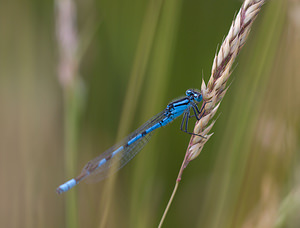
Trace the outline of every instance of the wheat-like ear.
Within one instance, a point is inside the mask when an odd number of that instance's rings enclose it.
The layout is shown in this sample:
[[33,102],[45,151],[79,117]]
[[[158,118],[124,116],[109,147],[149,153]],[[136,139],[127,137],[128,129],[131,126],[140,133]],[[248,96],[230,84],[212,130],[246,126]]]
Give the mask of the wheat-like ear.
[[[265,1],[266,0],[245,0],[241,8],[231,26],[228,34],[222,44],[219,51],[215,56],[212,68],[211,76],[207,85],[207,87],[203,79],[202,80],[201,92],[203,97],[203,103],[201,109],[202,111],[199,116],[200,120],[195,123],[194,134],[191,138],[180,170],[177,179],[174,189],[160,222],[159,227],[161,227],[173,199],[182,176],[182,173],[191,160],[195,159],[201,152],[205,144],[213,134],[209,134],[215,122],[215,121],[208,125],[210,121],[214,116],[217,111],[224,96],[228,88],[226,85],[229,77],[231,74],[234,61],[245,42],[250,30],[252,24]],[[204,137],[197,136],[199,135]]]
[[205,137],[192,136],[186,152],[186,164],[197,157],[200,153],[205,144],[211,136],[213,134],[208,134],[211,129],[214,122],[210,125],[208,124],[216,112],[228,88],[226,84],[231,73],[233,63],[240,50],[243,46],[250,31],[251,26],[261,8],[265,1],[263,0],[246,0],[243,4],[235,19],[232,23],[231,27],[227,36],[223,42],[218,53],[214,59],[210,78],[207,87],[203,79],[202,82],[201,90],[203,97],[202,112],[200,115],[203,117],[195,123],[194,134],[203,136]]

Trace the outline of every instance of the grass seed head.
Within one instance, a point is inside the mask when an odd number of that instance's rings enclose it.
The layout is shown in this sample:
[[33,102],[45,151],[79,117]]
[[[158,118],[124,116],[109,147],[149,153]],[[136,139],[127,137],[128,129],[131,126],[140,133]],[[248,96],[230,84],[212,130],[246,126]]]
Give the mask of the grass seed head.
[[[222,100],[228,89],[226,84],[232,72],[232,66],[240,50],[243,46],[250,31],[251,26],[265,1],[266,0],[245,0],[237,15],[233,21],[228,33],[221,46],[214,58],[212,67],[211,76],[206,87],[204,80],[202,80],[201,91],[203,97],[202,112],[200,115],[200,120],[196,122],[194,130],[195,135],[192,136],[190,143],[187,149],[187,160],[192,160],[199,155],[204,145],[213,134],[207,135],[213,126],[215,122],[214,120],[209,126],[208,124],[217,111]],[[204,137],[196,136],[198,135],[202,135]]]

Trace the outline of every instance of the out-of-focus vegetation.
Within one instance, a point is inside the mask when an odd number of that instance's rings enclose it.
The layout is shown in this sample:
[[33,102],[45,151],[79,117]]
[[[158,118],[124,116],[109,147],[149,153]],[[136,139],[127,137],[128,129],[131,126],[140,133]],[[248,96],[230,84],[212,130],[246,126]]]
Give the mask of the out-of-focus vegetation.
[[[58,78],[58,46],[55,31],[56,12],[54,1],[4,1],[0,8],[0,221],[0,227],[65,227],[71,219],[75,227],[156,227],[172,191],[190,136],[179,131],[180,120],[157,132],[141,153],[114,178],[90,185],[83,183],[73,189],[75,211],[67,216],[66,194],[60,196],[55,193],[56,187],[68,179],[65,168],[66,119],[64,113],[66,106],[63,89]],[[164,223],[164,227],[203,227],[208,228],[231,227],[300,227],[300,174],[299,154],[300,116],[300,2],[296,0],[273,0],[266,3],[255,22],[248,40],[239,57],[236,69],[230,79],[232,83],[219,109],[222,113],[213,128],[215,134],[206,145],[198,159],[192,162],[185,171],[175,199]],[[139,1],[132,0],[96,1],[76,1],[77,13],[78,42],[80,47],[78,73],[81,79],[79,99],[83,104],[76,132],[75,170],[77,175],[87,161],[97,156],[165,107],[170,100],[182,95],[189,88],[200,88],[202,76],[208,80],[216,47],[227,33],[234,15],[243,2],[234,0],[194,1],[167,0]]]

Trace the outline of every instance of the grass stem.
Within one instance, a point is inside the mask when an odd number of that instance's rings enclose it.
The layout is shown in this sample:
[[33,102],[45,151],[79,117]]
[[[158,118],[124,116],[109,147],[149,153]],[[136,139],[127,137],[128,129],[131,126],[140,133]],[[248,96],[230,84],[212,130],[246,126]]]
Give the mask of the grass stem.
[[181,180],[177,179],[171,196],[166,207],[163,215],[160,221],[158,228],[161,228],[164,221],[167,213],[173,200],[175,195],[177,191],[178,186],[180,181]]

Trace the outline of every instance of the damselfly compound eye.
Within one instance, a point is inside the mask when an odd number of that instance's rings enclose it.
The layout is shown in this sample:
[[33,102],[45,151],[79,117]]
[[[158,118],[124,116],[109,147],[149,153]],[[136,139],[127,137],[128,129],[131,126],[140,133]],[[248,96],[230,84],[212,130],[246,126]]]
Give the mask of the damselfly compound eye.
[[195,96],[195,101],[200,102],[202,101],[202,95],[199,93],[195,93],[194,98]]

